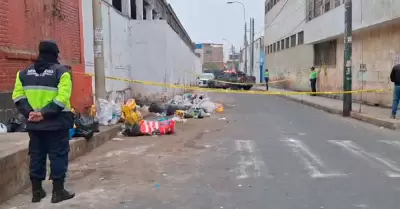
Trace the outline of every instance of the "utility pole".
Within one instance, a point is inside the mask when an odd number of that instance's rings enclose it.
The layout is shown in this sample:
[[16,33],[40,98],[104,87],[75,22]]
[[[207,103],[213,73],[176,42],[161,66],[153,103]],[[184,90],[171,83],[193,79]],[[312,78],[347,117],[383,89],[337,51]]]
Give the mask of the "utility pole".
[[103,30],[102,19],[102,0],[92,0],[93,18],[93,32],[94,54],[94,62],[95,84],[95,98],[97,102],[99,98],[100,99],[106,99],[105,78],[104,54],[103,34],[104,34]]
[[250,75],[253,76],[254,76],[254,41],[255,37],[253,36],[255,36],[254,29],[254,18],[251,18],[250,21],[250,45],[251,43],[250,50]]
[[[352,89],[352,0],[345,0],[345,20],[344,43],[344,68],[343,89],[345,91],[351,91]],[[343,116],[347,117],[350,116],[352,109],[352,94],[348,93],[344,93],[343,96]]]
[[244,71],[247,75],[247,64],[248,56],[247,58],[248,54],[247,56],[248,52],[247,54],[248,47],[247,49],[248,45],[247,40],[247,24],[245,21],[244,30],[244,56],[245,56],[244,61]]

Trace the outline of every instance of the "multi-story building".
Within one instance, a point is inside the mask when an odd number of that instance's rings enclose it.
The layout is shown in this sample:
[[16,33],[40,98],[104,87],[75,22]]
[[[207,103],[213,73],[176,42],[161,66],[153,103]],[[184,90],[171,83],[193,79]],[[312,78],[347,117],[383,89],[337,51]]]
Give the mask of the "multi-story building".
[[226,68],[231,69],[239,70],[237,69],[239,69],[240,53],[236,53],[233,49],[230,55],[229,53],[229,58],[226,62]]
[[[266,63],[271,75],[290,79],[289,87],[295,90],[309,90],[309,81],[308,76],[310,67],[315,66],[320,72],[317,86],[320,91],[329,91],[342,90],[343,78],[344,33],[345,23],[344,15],[345,9],[344,0],[265,0],[265,39]],[[353,84],[353,89],[388,89],[391,84],[389,78],[390,71],[393,65],[400,62],[400,9],[400,1],[392,0],[352,0],[352,18],[353,34],[352,38],[353,50],[352,60]],[[371,93],[355,94],[354,98],[369,103],[383,105],[391,104],[391,93],[386,93]],[[360,70],[361,66],[366,67],[366,73]]]
[[[244,72],[245,72],[244,66],[245,60],[245,54],[246,54],[244,50],[247,50],[247,74],[256,77],[256,83],[263,82],[264,78],[263,77],[263,69],[265,69],[264,64],[264,60],[265,55],[264,50],[265,50],[264,43],[264,37],[262,36],[256,39],[245,48],[242,49],[240,54],[241,54],[239,71],[240,70]],[[252,47],[254,48],[254,52],[252,56]],[[253,65],[251,65],[251,61],[253,61]]]
[[198,56],[200,56],[202,62],[203,68],[204,69],[209,69],[207,70],[216,69],[223,69],[224,67],[224,57],[223,44],[205,43],[199,43],[201,44],[196,44],[196,49],[195,51]]

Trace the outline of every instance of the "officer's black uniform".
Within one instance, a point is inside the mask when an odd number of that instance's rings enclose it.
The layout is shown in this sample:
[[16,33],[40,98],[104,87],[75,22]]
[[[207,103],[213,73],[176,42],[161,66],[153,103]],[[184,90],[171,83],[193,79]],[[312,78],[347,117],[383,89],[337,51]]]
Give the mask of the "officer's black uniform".
[[[69,70],[65,67],[59,64],[58,59],[59,50],[57,44],[52,41],[42,41],[39,46],[39,55],[38,59],[34,64],[19,72],[18,72],[15,86],[13,94],[14,101],[18,110],[28,119],[30,112],[42,112],[43,120],[38,122],[28,121],[26,126],[30,139],[29,144],[30,166],[30,177],[32,184],[33,197],[31,202],[38,202],[47,195],[42,187],[42,182],[46,177],[46,160],[48,155],[50,160],[51,174],[50,178],[53,180],[53,189],[51,202],[56,203],[73,198],[75,194],[67,192],[64,188],[64,182],[68,168],[69,138],[69,129],[73,127],[73,117],[72,112],[60,101],[61,95],[53,98],[55,94],[60,95],[64,92],[67,106],[70,106],[69,100],[72,89],[72,82]],[[59,87],[61,83],[63,87]]]

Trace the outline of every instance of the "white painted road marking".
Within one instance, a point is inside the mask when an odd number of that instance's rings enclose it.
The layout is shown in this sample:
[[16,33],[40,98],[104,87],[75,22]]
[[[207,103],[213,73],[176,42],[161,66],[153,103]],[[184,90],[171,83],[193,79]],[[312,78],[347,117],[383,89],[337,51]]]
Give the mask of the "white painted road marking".
[[[250,177],[250,176],[254,177],[258,177],[262,176],[262,171],[266,169],[264,161],[262,160],[258,157],[253,154],[254,152],[254,145],[253,141],[249,140],[235,140],[236,150],[240,152],[240,160],[238,163],[238,168],[239,174],[236,179],[245,179]],[[248,171],[251,171],[251,174],[248,173]]]
[[389,145],[396,146],[394,147],[400,148],[400,142],[399,141],[385,140],[380,140],[380,142],[385,143]]
[[335,177],[348,176],[345,174],[334,172],[324,173],[321,171],[322,169],[327,170],[329,169],[324,169],[325,167],[324,163],[322,161],[317,155],[313,154],[307,146],[303,143],[301,141],[290,138],[286,139],[288,140],[282,140],[285,144],[286,145],[291,148],[297,157],[299,157],[305,167],[305,169],[309,171],[309,175],[313,178],[326,178]]
[[368,161],[375,164],[382,165],[382,164],[387,168],[386,173],[388,177],[396,178],[400,178],[400,169],[393,160],[386,158],[375,153],[368,152],[362,148],[360,147],[355,143],[351,141],[341,141],[329,140],[330,143],[337,145],[341,147],[355,155]]

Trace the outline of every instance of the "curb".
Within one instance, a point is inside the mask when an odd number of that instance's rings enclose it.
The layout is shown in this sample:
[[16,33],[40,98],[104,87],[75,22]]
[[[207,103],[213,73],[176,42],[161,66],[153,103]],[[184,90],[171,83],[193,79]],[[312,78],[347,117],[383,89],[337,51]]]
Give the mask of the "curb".
[[[0,188],[2,188],[0,191],[0,203],[3,203],[24,190],[30,185],[29,174],[29,163],[28,148],[25,144],[25,146],[19,146],[4,153],[1,153],[0,160]],[[95,134],[93,138],[88,141],[83,138],[77,138],[70,141],[70,146],[69,161],[73,160],[87,153],[100,146],[113,137],[117,135],[117,133],[120,129],[120,125],[114,125],[116,126],[107,127],[107,129],[99,133]]]
[[[392,122],[385,120],[373,117],[365,114],[352,111],[350,117],[354,119],[378,126],[393,130],[400,129],[400,123]],[[288,96],[284,95],[278,95],[281,97],[312,107],[322,110],[329,113],[342,115],[342,110],[329,107],[328,107],[301,99]]]

